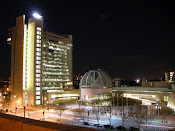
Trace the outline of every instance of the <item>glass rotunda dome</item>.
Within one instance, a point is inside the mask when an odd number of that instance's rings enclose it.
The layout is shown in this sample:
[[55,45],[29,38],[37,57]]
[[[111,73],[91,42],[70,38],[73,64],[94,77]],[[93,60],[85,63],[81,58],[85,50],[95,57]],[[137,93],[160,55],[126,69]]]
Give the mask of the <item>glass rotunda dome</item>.
[[98,70],[91,70],[86,73],[85,73],[80,82],[80,88],[112,88],[112,81],[109,75],[104,71],[100,69],[96,69]]

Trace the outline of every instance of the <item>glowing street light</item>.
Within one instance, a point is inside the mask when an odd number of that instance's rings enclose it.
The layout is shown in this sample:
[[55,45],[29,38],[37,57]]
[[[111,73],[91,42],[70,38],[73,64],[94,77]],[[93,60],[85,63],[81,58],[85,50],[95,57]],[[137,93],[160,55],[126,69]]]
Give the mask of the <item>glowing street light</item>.
[[17,100],[17,103],[21,102],[19,101],[21,100]]
[[38,19],[41,19],[42,17],[42,16],[36,13],[34,13],[33,16],[34,17]]
[[140,81],[140,79],[138,79],[137,78],[136,83],[139,83]]

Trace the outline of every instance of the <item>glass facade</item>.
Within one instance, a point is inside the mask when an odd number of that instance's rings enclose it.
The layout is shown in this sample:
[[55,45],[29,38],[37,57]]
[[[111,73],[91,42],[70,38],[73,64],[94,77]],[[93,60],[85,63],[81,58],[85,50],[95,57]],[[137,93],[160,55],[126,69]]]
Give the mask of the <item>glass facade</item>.
[[42,58],[42,89],[43,93],[58,92],[60,92],[60,90],[65,90],[69,89],[73,87],[72,78],[72,40],[71,36],[66,37],[47,32],[44,32],[43,37],[44,37],[43,41]]
[[80,82],[80,88],[109,88],[107,87],[111,88],[112,86],[112,82],[110,76],[104,71],[100,69],[96,70],[91,70],[85,74],[82,78]]

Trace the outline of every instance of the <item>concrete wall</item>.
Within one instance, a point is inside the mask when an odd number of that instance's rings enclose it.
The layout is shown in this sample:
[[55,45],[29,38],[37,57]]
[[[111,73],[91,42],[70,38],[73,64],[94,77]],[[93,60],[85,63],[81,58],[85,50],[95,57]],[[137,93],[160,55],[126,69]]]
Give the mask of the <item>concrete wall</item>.
[[94,129],[87,128],[83,127],[75,126],[66,125],[55,123],[43,121],[39,121],[25,118],[9,115],[0,113],[0,131],[61,131],[65,130],[78,131],[97,131]]
[[1,118],[0,116],[0,130],[13,131],[21,131],[21,122],[9,120],[5,118]]
[[153,82],[147,81],[142,81],[142,87],[171,87],[171,83],[164,81],[151,81]]
[[175,90],[175,84],[172,84],[171,86],[172,88],[173,93]]
[[171,87],[171,83],[162,81],[152,81],[152,86],[155,87]]
[[133,86],[129,87],[114,87],[112,88],[114,92],[115,91],[129,91],[133,92],[148,91],[170,91],[172,90],[167,88],[161,87],[146,87],[136,86]]
[[142,81],[141,85],[143,86],[141,87],[150,87],[151,86],[150,81]]
[[121,81],[119,80],[115,80],[114,82],[114,86],[117,87],[121,87]]

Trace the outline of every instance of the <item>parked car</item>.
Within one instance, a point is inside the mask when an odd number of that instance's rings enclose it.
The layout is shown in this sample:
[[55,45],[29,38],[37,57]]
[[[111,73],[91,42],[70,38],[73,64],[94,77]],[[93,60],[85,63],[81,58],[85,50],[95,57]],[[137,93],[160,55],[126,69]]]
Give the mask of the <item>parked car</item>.
[[83,125],[89,125],[89,123],[87,122],[83,122]]
[[115,126],[108,125],[104,125],[104,128],[109,128],[113,129],[114,127]]
[[[117,126],[116,129],[121,130],[122,130],[122,126]],[[125,126],[124,128],[123,126],[123,130],[126,130]]]
[[8,109],[4,109],[4,111],[8,112]]
[[103,126],[99,124],[95,124],[92,126],[101,127]]
[[141,128],[131,127],[130,126],[129,131],[143,131],[143,129]]
[[139,128],[134,127],[130,127],[129,130],[130,131],[139,131]]

